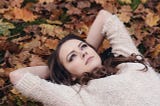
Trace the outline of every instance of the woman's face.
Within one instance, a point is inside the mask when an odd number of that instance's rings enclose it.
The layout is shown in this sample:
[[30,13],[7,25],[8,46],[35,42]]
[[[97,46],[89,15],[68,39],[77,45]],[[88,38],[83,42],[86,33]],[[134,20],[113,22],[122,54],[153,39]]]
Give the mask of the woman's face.
[[74,39],[72,39],[67,41],[63,44],[62,45],[60,49],[59,54],[60,61],[62,64],[73,76],[78,77],[82,75],[82,73],[87,72],[89,72],[93,70],[93,69],[102,65],[102,62],[100,57],[94,49],[89,46],[89,45],[82,41]]

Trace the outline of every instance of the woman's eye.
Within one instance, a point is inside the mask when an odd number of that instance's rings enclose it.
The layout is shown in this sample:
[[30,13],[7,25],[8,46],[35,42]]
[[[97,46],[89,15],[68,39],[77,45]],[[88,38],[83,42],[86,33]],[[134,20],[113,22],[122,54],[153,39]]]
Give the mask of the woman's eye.
[[69,58],[69,62],[73,61],[76,56],[76,54],[72,54]]
[[86,44],[82,44],[81,49],[85,48],[89,45]]

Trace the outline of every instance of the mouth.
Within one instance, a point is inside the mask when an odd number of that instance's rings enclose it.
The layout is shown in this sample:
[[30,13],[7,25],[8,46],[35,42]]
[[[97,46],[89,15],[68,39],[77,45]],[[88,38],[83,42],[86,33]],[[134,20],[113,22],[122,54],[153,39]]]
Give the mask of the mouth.
[[92,56],[88,58],[87,59],[85,63],[86,66],[90,61],[91,61],[94,56]]

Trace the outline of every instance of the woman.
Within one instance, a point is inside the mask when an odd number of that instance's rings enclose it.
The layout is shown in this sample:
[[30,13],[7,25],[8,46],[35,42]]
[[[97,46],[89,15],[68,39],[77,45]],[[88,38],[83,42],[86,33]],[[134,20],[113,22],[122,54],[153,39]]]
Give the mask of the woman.
[[[160,80],[158,75],[149,65],[143,58],[136,48],[128,33],[123,24],[116,16],[111,14],[107,11],[101,10],[92,25],[87,38],[86,42],[79,38],[73,35],[70,35],[62,39],[62,40],[57,47],[56,51],[52,53],[49,63],[49,70],[47,66],[41,66],[19,69],[15,71],[10,73],[10,78],[12,83],[15,84],[15,88],[16,88],[26,96],[34,99],[41,102],[45,105],[52,106],[152,106],[156,106],[160,105],[160,100],[159,102],[160,94],[159,90],[160,86]],[[105,36],[109,40],[112,47],[112,55],[103,62],[102,61],[96,51],[103,40]],[[53,83],[49,82],[45,80],[50,74]]]

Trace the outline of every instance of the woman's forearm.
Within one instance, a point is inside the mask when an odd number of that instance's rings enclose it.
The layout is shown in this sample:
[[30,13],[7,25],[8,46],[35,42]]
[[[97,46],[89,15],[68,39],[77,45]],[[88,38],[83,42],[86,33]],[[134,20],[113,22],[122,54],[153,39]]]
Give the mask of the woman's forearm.
[[101,34],[103,27],[105,19],[105,18],[109,18],[112,14],[104,10],[101,10],[96,17],[96,18],[91,26],[91,27],[88,34],[86,41],[90,44],[96,49],[98,49],[102,42],[104,38],[105,37],[101,35]]
[[18,69],[10,73],[10,75],[9,75],[11,83],[16,84],[27,72],[28,74],[28,72],[40,77],[41,78],[45,79],[49,78],[49,71],[48,66],[35,66],[33,67],[29,67]]

